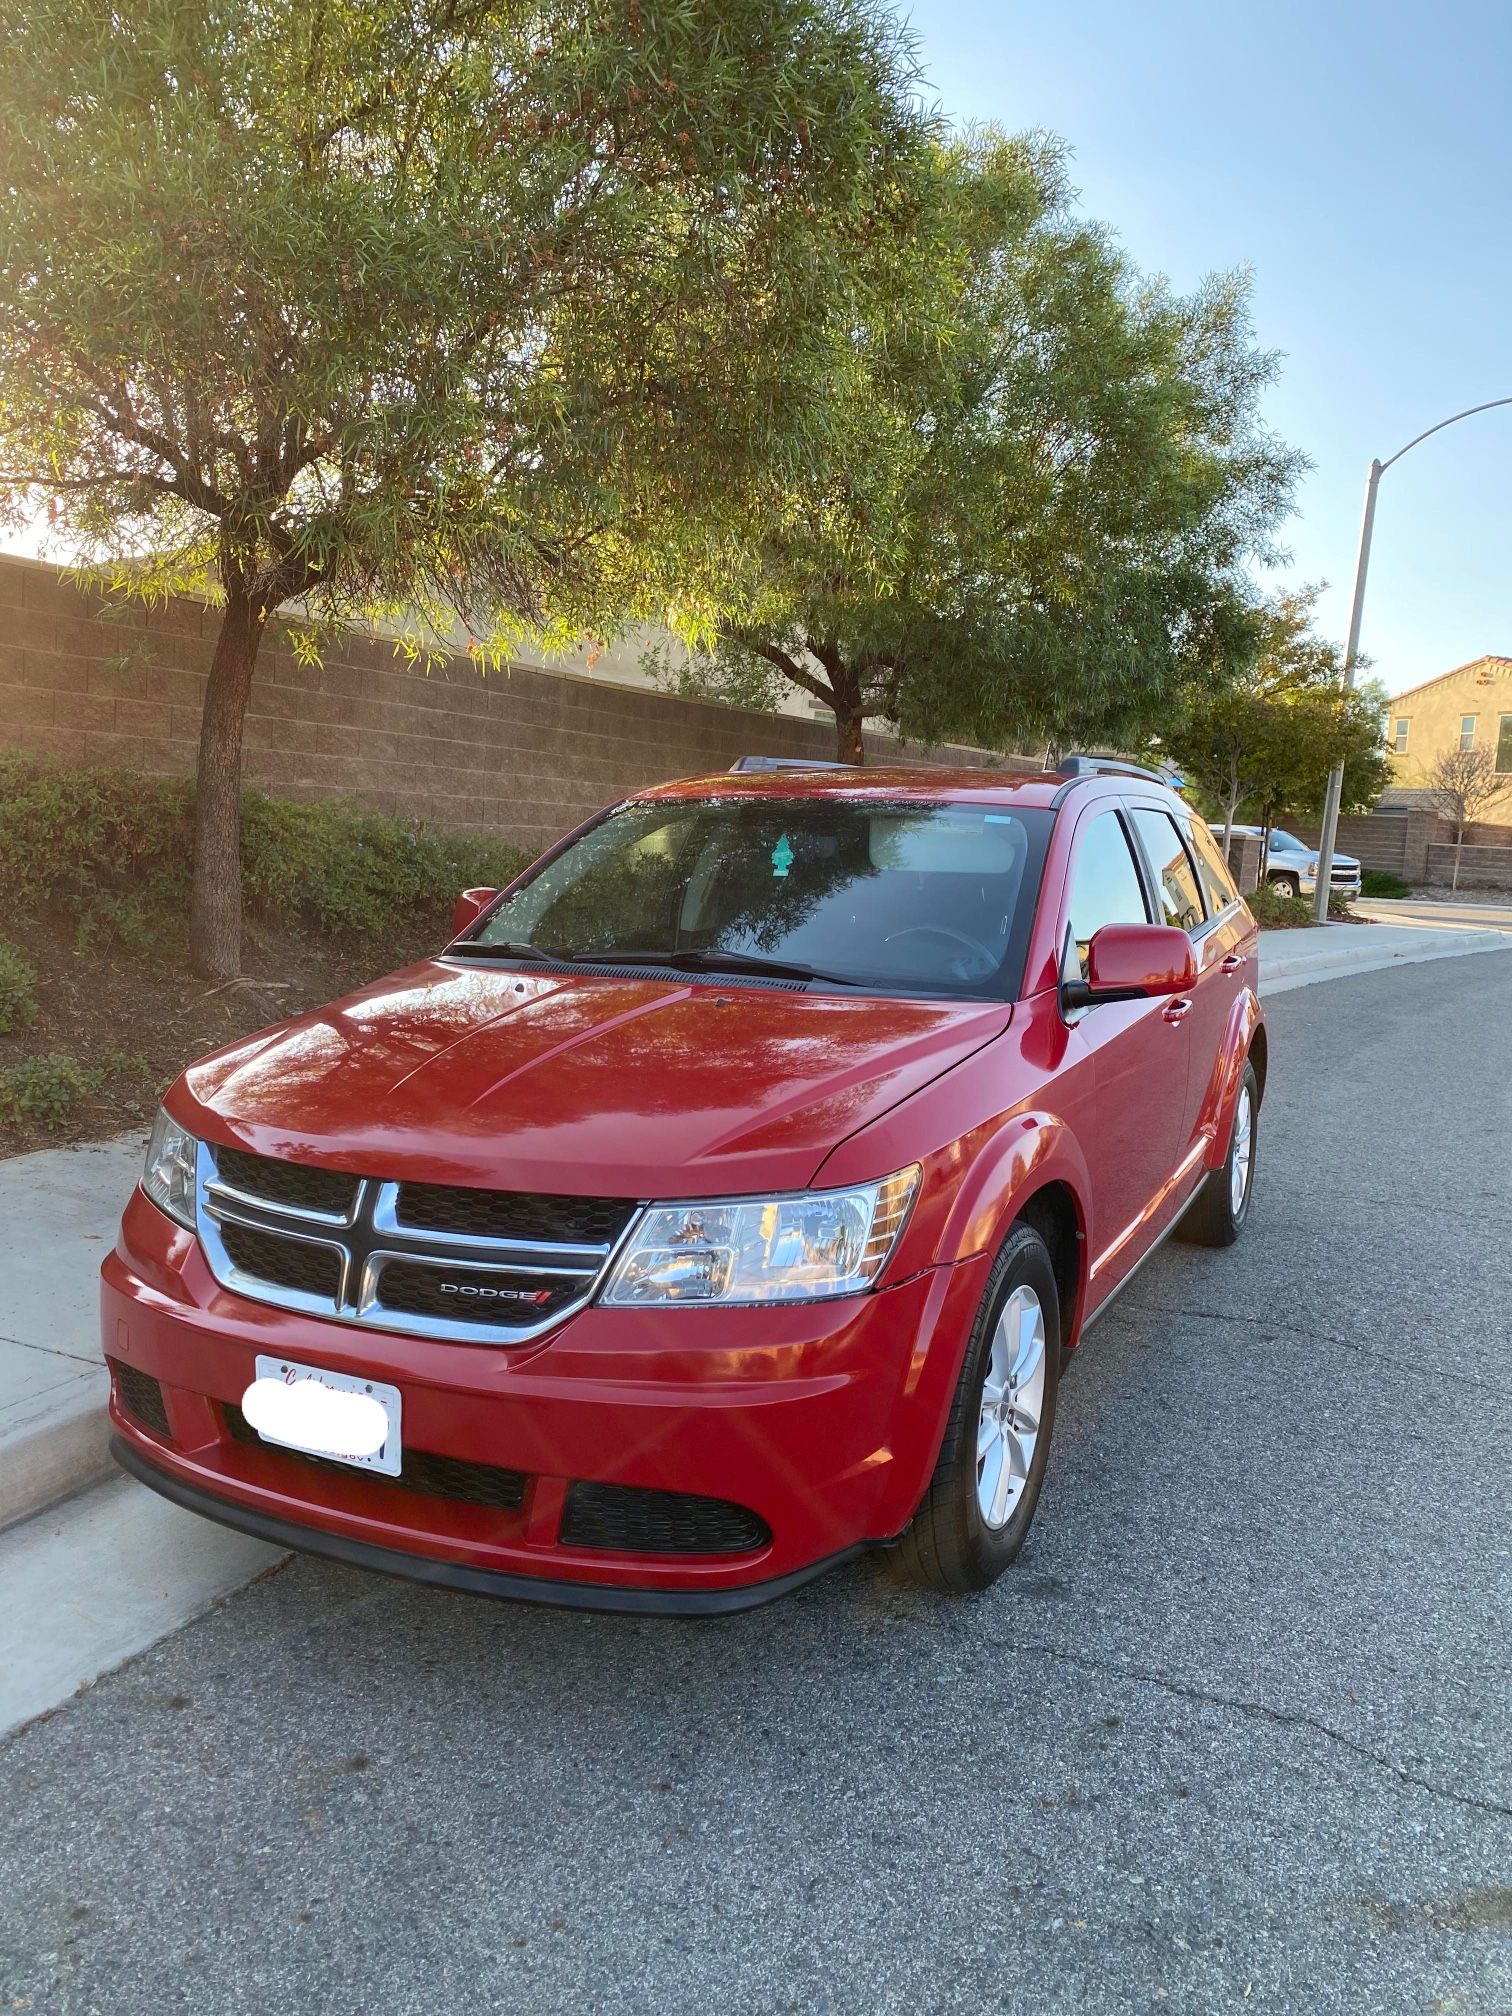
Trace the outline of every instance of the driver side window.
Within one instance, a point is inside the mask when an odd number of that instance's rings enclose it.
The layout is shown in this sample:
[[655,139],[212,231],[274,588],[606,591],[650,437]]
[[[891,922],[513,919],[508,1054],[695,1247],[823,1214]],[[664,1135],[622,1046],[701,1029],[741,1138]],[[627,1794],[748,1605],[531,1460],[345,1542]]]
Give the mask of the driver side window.
[[1070,884],[1068,944],[1063,979],[1088,979],[1088,955],[1091,937],[1106,923],[1148,923],[1149,919],[1140,875],[1120,816],[1111,809],[1093,816],[1080,836]]

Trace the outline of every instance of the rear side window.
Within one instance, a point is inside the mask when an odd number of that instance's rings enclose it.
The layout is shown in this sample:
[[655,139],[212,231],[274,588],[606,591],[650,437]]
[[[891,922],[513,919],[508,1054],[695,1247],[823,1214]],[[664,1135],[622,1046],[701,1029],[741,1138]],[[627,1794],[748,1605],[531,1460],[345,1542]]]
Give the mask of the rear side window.
[[1191,848],[1206,897],[1210,914],[1214,916],[1238,901],[1238,894],[1216,838],[1201,820],[1183,820],[1178,823]]
[[1191,933],[1205,922],[1205,909],[1196,870],[1173,819],[1166,812],[1137,808],[1131,814],[1154,875],[1166,923]]
[[[1121,818],[1112,810],[1094,816],[1081,836],[1072,875],[1069,909],[1070,933],[1081,978],[1088,978],[1088,952],[1092,935],[1106,923],[1145,923],[1149,921],[1141,880]],[[1068,969],[1065,978],[1075,977]]]

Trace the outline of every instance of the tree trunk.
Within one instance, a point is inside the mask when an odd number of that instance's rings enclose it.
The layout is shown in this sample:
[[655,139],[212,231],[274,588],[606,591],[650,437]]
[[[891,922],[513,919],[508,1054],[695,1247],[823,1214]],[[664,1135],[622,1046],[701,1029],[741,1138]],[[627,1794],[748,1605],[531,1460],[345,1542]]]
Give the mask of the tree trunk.
[[1225,861],[1229,859],[1238,800],[1238,792],[1232,792],[1227,801],[1222,844],[1222,850]]
[[240,803],[243,728],[257,654],[266,623],[266,609],[239,589],[229,592],[212,659],[203,708],[198,763],[190,923],[190,958],[197,971],[210,978],[234,977],[241,968],[241,918]]
[[838,668],[830,674],[837,731],[837,758],[842,763],[859,767],[864,764],[863,723],[863,700],[859,681],[847,676],[843,670]]
[[1452,879],[1452,891],[1457,892],[1460,870],[1464,827],[1460,826],[1456,831],[1455,858]]

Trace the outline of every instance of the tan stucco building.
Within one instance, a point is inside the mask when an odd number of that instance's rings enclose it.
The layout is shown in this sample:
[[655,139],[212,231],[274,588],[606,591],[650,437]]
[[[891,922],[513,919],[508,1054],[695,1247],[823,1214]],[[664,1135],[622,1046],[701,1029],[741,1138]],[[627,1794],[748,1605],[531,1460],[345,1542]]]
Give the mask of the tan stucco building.
[[1422,788],[1434,763],[1449,750],[1485,748],[1508,781],[1508,796],[1484,817],[1499,824],[1512,824],[1512,656],[1486,655],[1391,698],[1387,717],[1387,749],[1394,779],[1382,802],[1410,800],[1415,787]]

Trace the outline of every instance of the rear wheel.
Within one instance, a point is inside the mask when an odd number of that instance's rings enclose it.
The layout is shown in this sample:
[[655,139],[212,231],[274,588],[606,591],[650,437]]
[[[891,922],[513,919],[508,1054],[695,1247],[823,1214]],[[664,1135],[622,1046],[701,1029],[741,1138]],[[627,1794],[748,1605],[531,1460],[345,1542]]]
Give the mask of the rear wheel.
[[1020,1223],[1011,1230],[993,1266],[966,1351],[937,1465],[920,1507],[891,1559],[895,1572],[909,1584],[963,1594],[990,1586],[1018,1554],[1034,1517],[1053,1431],[1061,1350],[1060,1310],[1053,1265],[1043,1239],[1030,1227]]
[[1196,1193],[1178,1228],[1181,1238],[1217,1248],[1235,1243],[1247,1217],[1253,1185],[1258,1137],[1259,1087],[1253,1062],[1246,1060],[1236,1100],[1228,1150],[1223,1165],[1211,1171]]

